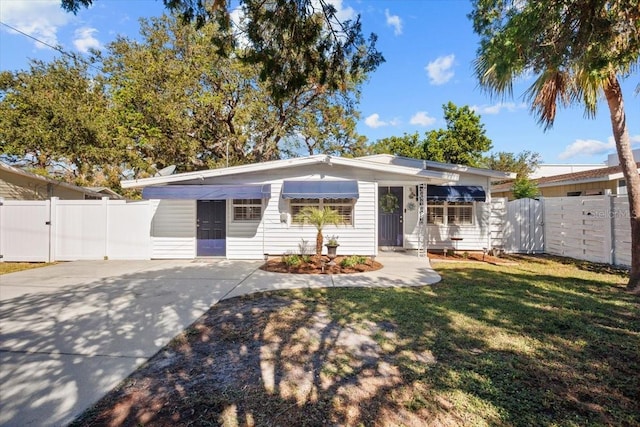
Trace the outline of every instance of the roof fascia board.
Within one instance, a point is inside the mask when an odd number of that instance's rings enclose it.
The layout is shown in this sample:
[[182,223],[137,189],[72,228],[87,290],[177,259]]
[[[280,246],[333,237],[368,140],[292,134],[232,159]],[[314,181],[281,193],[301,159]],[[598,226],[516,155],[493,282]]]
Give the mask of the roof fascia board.
[[223,168],[189,172],[166,176],[154,177],[131,180],[121,181],[122,188],[136,188],[158,184],[165,184],[190,180],[232,175],[246,173],[258,172],[275,168],[284,168],[302,166],[309,164],[323,163],[328,156],[320,155],[298,158],[281,160],[277,160],[269,162],[248,164]]
[[378,159],[386,159],[388,160],[396,158],[413,162],[420,168],[428,166],[438,169],[442,169],[452,171],[458,173],[463,172],[500,179],[516,179],[516,173],[510,172],[504,172],[481,168],[477,168],[469,166],[452,164],[426,160],[415,159],[402,156],[396,156],[389,154],[380,154],[376,155],[366,156],[355,158],[357,159],[377,163],[383,163],[375,160]]
[[197,179],[202,179],[263,171],[276,168],[289,168],[322,163],[340,165],[407,176],[411,176],[443,182],[459,180],[459,175],[452,173],[437,172],[392,165],[385,165],[353,159],[344,158],[325,155],[316,155],[307,157],[279,160],[269,162],[200,171],[157,177],[153,177],[134,180],[121,181],[122,188],[137,188],[151,185],[166,184]]

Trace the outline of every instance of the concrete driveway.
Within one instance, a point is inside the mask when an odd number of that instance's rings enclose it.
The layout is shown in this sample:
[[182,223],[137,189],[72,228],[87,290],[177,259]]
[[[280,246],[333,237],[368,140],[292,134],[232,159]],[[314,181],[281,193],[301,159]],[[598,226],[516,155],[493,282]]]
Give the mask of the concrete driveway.
[[0,426],[51,426],[66,425],[125,378],[213,305],[222,299],[264,290],[309,287],[355,286],[418,286],[436,282],[440,279],[425,259],[392,254],[378,259],[388,267],[377,272],[338,276],[297,276],[259,271],[260,261],[195,260],[145,261],[83,261],[66,263],[0,276]]

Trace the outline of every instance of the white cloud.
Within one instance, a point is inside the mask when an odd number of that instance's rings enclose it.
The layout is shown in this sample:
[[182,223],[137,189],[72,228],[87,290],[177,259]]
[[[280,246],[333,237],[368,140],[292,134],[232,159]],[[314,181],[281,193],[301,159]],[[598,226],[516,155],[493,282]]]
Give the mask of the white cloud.
[[365,120],[365,124],[370,127],[372,128],[376,128],[380,127],[387,126],[390,124],[386,122],[381,120],[379,114],[375,113],[368,116]]
[[385,9],[386,24],[394,28],[394,35],[401,35],[402,33],[402,22],[401,18],[397,15],[392,15],[390,14],[388,9]]
[[436,122],[436,118],[429,116],[427,112],[423,111],[419,111],[411,117],[410,122],[410,124],[414,125],[425,126],[429,126],[435,123]]
[[509,102],[505,103],[500,102],[493,105],[480,105],[482,106],[474,105],[469,108],[475,112],[481,114],[494,115],[499,113],[504,110],[508,112],[514,112],[518,110],[524,109],[528,106],[524,103],[517,104]]
[[[0,20],[15,28],[36,38],[50,45],[54,46],[58,44],[57,33],[59,28],[70,22],[74,15],[63,11],[58,0],[24,0],[22,1],[3,1],[0,10]],[[41,43],[34,41],[35,46],[39,48],[47,48]]]
[[425,68],[430,79],[430,83],[434,85],[441,85],[449,81],[455,75],[452,69],[455,59],[455,54],[450,54],[450,55],[438,57],[437,59],[429,63]]
[[[606,143],[604,142],[596,140],[586,140],[578,139],[566,147],[564,151],[558,155],[558,158],[563,160],[582,155],[603,155],[615,150],[615,141],[613,137],[609,137]],[[632,145],[640,144],[640,135],[636,135],[630,137]]]
[[242,7],[237,7],[230,13],[230,17],[234,31],[234,35],[238,44],[239,48],[248,48],[250,45],[246,30],[246,13]]
[[348,20],[353,20],[357,15],[354,9],[350,7],[343,7],[343,0],[327,0],[326,3],[332,5],[336,10],[336,18],[341,22]]
[[98,30],[94,28],[86,27],[82,27],[75,30],[73,44],[80,52],[84,53],[88,53],[90,49],[102,49],[102,45],[98,39],[94,37],[94,34],[98,32]]

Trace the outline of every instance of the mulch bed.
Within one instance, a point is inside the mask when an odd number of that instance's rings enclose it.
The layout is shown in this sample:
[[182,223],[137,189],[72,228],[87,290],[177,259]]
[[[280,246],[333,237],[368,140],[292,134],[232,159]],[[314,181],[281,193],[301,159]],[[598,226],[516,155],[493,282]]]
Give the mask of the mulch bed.
[[428,257],[430,261],[435,262],[484,262],[496,265],[514,265],[518,263],[507,257],[497,257],[487,254],[483,254],[483,252],[473,251],[463,251],[459,250],[457,251],[448,251],[446,255],[442,252],[428,251]]
[[281,273],[304,274],[342,274],[359,273],[378,270],[382,268],[382,264],[367,257],[365,264],[360,264],[350,267],[342,267],[340,264],[344,258],[349,258],[344,256],[336,256],[334,265],[330,265],[328,257],[324,256],[312,256],[309,262],[302,262],[296,266],[291,266],[286,264],[281,257],[275,257],[270,259],[260,268],[265,271]]

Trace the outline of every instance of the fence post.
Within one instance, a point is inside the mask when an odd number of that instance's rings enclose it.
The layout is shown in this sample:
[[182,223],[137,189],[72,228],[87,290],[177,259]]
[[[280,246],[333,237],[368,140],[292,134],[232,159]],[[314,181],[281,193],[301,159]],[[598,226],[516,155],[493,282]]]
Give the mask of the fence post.
[[104,208],[104,219],[105,223],[104,228],[105,233],[104,236],[104,250],[103,259],[108,261],[109,257],[109,201],[109,197],[102,197],[102,201]]
[[48,262],[52,262],[56,261],[56,250],[58,234],[57,229],[58,229],[57,218],[57,203],[60,199],[57,197],[51,197],[47,202],[49,209],[49,249]]
[[616,257],[615,250],[615,234],[614,230],[615,226],[614,221],[614,195],[611,194],[611,190],[607,189],[605,195],[605,243],[605,250],[607,255],[608,263],[615,266]]

